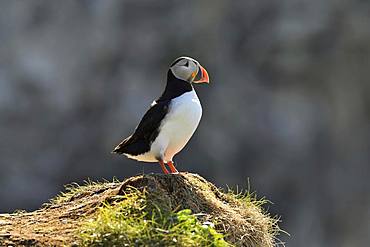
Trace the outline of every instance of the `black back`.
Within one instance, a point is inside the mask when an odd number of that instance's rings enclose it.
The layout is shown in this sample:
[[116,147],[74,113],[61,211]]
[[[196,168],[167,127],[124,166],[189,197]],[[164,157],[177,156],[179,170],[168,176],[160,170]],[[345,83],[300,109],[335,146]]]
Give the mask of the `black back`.
[[148,111],[145,114],[139,124],[136,128],[134,133],[130,136],[123,140],[112,152],[122,154],[124,153],[136,156],[137,155],[143,154],[149,151],[151,143],[155,140],[159,133],[159,128],[162,121],[165,117],[168,112],[172,99],[177,97],[185,93],[193,90],[192,85],[188,82],[181,80],[177,78],[173,75],[171,70],[169,70],[168,73],[166,88],[160,97],[156,100],[156,104],[152,105]]

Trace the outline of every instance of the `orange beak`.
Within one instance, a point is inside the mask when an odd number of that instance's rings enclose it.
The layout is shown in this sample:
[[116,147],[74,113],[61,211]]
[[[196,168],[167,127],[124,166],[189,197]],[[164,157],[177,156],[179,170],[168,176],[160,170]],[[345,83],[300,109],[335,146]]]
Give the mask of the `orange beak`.
[[195,80],[192,82],[197,83],[209,83],[209,79],[208,72],[200,65],[199,64],[199,68],[198,75],[200,71],[201,75],[201,77],[199,80]]

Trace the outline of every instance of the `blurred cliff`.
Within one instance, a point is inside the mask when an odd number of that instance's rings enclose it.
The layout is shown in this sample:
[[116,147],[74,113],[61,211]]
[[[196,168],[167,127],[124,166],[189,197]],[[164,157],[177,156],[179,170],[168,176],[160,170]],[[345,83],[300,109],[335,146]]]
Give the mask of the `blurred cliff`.
[[178,169],[199,173],[219,185],[246,187],[248,177],[253,189],[275,203],[270,210],[282,215],[282,227],[292,235],[284,239],[288,246],[366,246],[370,241],[370,151],[370,2],[330,0],[296,1],[114,1],[0,1],[0,213],[19,209],[34,209],[62,189],[63,184],[91,178],[96,179],[117,177],[121,179],[138,173],[161,172],[158,165],[140,163],[110,154],[112,148],[132,131],[149,105],[162,91],[168,66],[177,56],[184,55],[194,57],[206,67],[210,75],[211,85],[196,87],[203,105],[204,115],[199,128],[189,144],[176,158]]

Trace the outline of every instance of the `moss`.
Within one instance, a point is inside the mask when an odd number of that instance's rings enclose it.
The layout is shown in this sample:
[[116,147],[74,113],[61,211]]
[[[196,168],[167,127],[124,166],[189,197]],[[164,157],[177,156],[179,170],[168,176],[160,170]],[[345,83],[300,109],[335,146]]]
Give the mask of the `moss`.
[[184,209],[177,212],[162,210],[160,205],[156,205],[151,201],[147,201],[147,192],[135,189],[131,189],[130,191],[118,199],[119,201],[112,204],[106,204],[98,210],[97,214],[95,219],[89,221],[82,225],[80,233],[81,241],[81,246],[229,246],[225,241],[222,234],[218,233],[210,222],[201,222],[196,215],[192,214],[191,209]]
[[275,236],[279,235],[278,219],[270,216],[262,206],[269,202],[265,198],[258,199],[256,193],[252,193],[249,189],[244,192],[234,192],[230,190],[224,193],[200,176],[192,174],[182,174],[170,176],[151,174],[127,179],[121,187],[122,196],[109,203],[105,203],[96,214],[96,218],[84,224],[80,232],[80,236],[84,246],[130,246],[134,245],[155,246],[228,246],[232,245],[241,246],[274,246]]

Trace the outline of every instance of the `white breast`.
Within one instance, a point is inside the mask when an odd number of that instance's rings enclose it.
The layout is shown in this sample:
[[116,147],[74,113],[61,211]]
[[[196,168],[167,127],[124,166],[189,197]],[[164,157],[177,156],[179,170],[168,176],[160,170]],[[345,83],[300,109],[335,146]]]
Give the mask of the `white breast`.
[[172,100],[169,110],[160,127],[160,131],[158,136],[152,144],[150,153],[157,155],[163,158],[165,162],[172,160],[173,156],[183,149],[195,131],[200,121],[202,114],[202,108],[195,91],[193,90],[182,95]]

